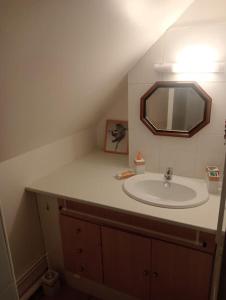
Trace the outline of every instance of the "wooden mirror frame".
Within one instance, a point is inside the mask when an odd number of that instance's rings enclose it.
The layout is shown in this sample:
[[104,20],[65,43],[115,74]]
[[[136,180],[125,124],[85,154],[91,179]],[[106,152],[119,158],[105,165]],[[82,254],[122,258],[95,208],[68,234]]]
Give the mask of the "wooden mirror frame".
[[[140,119],[144,124],[153,134],[158,135],[164,136],[183,137],[189,138],[191,137],[208,124],[209,124],[210,120],[212,100],[210,96],[202,89],[198,83],[190,81],[189,82],[169,81],[159,81],[154,83],[154,85],[142,96],[140,100]],[[157,129],[146,117],[146,102],[148,99],[157,89],[163,87],[169,88],[176,87],[186,87],[193,88],[199,95],[203,100],[205,104],[205,108],[204,113],[203,120],[194,127],[189,131],[185,131],[165,130]]]

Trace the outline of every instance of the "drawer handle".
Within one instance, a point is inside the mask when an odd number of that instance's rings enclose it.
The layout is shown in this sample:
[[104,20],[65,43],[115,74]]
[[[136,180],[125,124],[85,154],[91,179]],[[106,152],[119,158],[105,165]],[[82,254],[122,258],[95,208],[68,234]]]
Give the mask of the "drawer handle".
[[80,266],[79,270],[81,273],[85,271],[85,270],[84,266]]
[[79,254],[83,253],[83,249],[81,248],[79,248],[78,251]]
[[143,274],[144,274],[145,277],[148,277],[150,273],[149,270],[144,270]]
[[77,234],[81,233],[81,228],[77,228],[76,231]]

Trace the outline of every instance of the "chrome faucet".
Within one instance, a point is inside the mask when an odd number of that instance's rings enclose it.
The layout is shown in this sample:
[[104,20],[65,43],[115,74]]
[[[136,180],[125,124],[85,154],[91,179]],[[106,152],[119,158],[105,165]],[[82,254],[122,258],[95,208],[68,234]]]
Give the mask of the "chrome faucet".
[[165,175],[164,173],[164,178],[168,181],[172,179],[173,173],[173,168],[169,167],[166,169]]

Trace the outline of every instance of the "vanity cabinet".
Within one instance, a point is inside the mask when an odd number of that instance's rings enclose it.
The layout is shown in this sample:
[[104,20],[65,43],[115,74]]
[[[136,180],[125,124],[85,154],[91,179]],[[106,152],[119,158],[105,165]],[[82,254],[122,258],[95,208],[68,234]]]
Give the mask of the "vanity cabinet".
[[208,299],[212,265],[212,256],[206,253],[154,239],[148,239],[140,236],[109,228],[103,226],[102,231],[102,242],[104,279],[104,283],[109,286],[143,300],[149,299],[154,300],[190,300],[195,299],[204,300]]
[[141,300],[191,300],[195,299],[204,300],[209,300],[213,261],[215,253],[214,235],[194,230],[173,227],[171,223],[165,225],[158,221],[147,221],[137,219],[133,216],[126,215],[96,207],[90,207],[68,201],[66,206],[59,200],[61,230],[64,256],[65,269],[84,277],[103,284],[109,287]]
[[65,216],[60,216],[60,223],[62,240],[62,244],[64,259],[64,265],[67,270],[89,279],[99,282],[102,282],[102,268],[101,245],[101,235],[100,226],[86,222],[73,218]]
[[212,264],[212,257],[210,254],[169,243],[152,239],[152,255],[151,264],[152,268],[151,289],[151,300],[162,300],[160,299],[169,300],[193,300],[191,299],[205,300],[209,299],[210,282],[211,278]]
[[102,240],[103,262],[104,280],[104,284],[110,287],[136,297],[137,298],[143,300],[149,300],[150,276],[150,262],[151,244],[151,240],[137,235],[106,227],[102,227]]

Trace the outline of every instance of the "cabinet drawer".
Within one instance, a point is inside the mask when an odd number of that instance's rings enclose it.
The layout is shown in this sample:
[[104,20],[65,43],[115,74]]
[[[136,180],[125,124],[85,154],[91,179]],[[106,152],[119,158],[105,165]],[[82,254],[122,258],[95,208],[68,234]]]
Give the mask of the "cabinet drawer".
[[89,243],[89,247],[91,245],[94,247],[100,244],[100,226],[88,222],[65,216],[60,216],[60,220],[61,230],[64,238],[64,242],[69,245],[69,246],[75,250],[80,247],[85,246]]
[[65,268],[70,271],[77,274],[90,279],[100,282],[102,282],[102,270],[101,251],[101,247],[100,226],[87,222],[65,216],[60,216],[60,223],[62,239],[62,243],[64,259]]
[[80,276],[97,282],[102,283],[102,272],[100,256],[93,253],[92,256],[80,256],[74,253],[75,252],[70,252],[64,251],[64,261],[65,269],[71,272],[71,273],[80,275]]
[[102,225],[107,225],[114,226],[120,229],[132,230],[132,232],[148,236],[152,238],[158,238],[166,241],[173,242],[213,254],[215,253],[216,245],[214,233],[209,233],[198,230],[161,221],[147,218],[143,216],[133,215],[126,213],[128,212],[115,211],[111,209],[77,202],[68,200],[64,201],[58,200],[58,203],[61,210],[61,214],[70,215],[76,217],[80,217],[86,220]]

